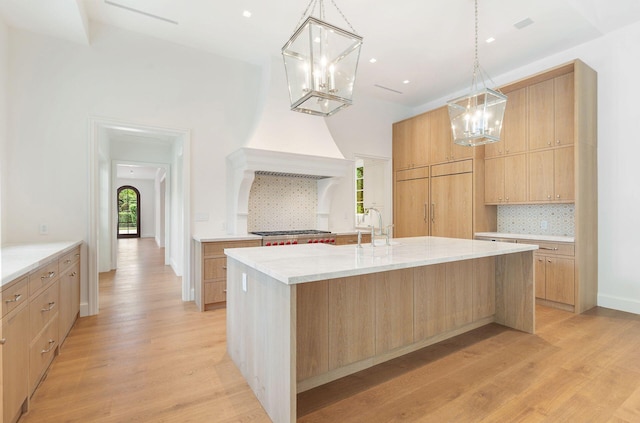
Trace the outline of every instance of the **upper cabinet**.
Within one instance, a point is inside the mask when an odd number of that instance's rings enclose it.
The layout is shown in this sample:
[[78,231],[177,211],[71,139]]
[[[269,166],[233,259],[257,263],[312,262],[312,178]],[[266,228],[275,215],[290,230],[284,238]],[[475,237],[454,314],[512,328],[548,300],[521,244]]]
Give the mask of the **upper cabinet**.
[[508,100],[504,116],[500,142],[487,144],[485,147],[485,157],[496,157],[504,155],[522,153],[527,150],[527,88],[525,87],[506,93]]
[[572,145],[574,141],[574,74],[573,72],[534,84],[528,87],[529,97],[528,105],[529,127],[529,149],[534,150],[553,147]]
[[428,112],[430,124],[430,163],[440,163],[465,159],[473,157],[473,148],[454,144],[453,139],[450,120],[448,112],[448,108],[445,106]]
[[393,151],[394,169],[398,170],[424,166],[428,164],[429,160],[429,118],[426,113],[410,119],[407,119],[393,124]]

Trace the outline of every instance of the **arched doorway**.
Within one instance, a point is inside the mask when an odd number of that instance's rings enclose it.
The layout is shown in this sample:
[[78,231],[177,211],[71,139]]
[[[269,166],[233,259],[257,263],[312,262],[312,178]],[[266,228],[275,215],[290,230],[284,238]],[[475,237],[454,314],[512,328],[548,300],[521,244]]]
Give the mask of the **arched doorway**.
[[117,191],[118,216],[117,235],[118,238],[140,238],[140,195],[139,190],[132,186],[126,185],[121,187]]

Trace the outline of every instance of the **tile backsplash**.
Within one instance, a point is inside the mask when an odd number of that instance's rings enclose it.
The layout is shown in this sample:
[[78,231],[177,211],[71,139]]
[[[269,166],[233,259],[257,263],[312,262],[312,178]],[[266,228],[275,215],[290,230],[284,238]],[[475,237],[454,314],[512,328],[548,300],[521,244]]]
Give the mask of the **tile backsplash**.
[[317,181],[314,179],[284,176],[256,175],[249,194],[247,227],[249,232],[254,231],[289,230],[316,229],[317,223]]
[[539,205],[502,205],[497,207],[497,232],[542,235],[567,236],[575,236],[575,216],[574,212],[575,208],[575,204],[543,204]]

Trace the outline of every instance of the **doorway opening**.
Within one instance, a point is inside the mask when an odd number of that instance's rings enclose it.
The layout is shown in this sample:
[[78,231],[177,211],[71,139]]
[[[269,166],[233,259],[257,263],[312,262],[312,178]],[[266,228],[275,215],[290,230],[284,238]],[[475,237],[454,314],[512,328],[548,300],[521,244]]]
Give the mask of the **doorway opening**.
[[117,238],[140,238],[140,212],[141,200],[139,190],[132,186],[125,185],[118,188],[117,193],[117,212],[118,216],[117,233]]

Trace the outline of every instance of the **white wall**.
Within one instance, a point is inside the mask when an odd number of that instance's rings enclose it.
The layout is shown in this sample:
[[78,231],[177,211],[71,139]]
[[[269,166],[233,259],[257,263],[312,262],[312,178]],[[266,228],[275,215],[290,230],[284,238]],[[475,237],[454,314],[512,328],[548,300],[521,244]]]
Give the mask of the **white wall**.
[[165,209],[166,187],[166,171],[163,169],[158,169],[154,180],[155,200],[155,240],[158,247],[165,247]]
[[[191,165],[192,173],[193,207],[211,213],[211,222],[200,222],[205,230],[208,224],[225,219],[224,158],[244,143],[255,120],[256,96],[260,75],[257,67],[114,28],[93,23],[92,46],[85,47],[19,30],[11,30],[9,50],[9,98],[11,102],[9,133],[11,141],[8,147],[12,160],[5,172],[21,183],[5,189],[2,195],[15,198],[2,217],[5,224],[7,241],[37,241],[43,239],[38,233],[38,222],[49,223],[48,240],[69,239],[87,239],[88,205],[88,116],[113,118],[151,126],[190,129],[192,146]],[[6,224],[21,221],[22,225]]]
[[112,195],[116,195],[118,189],[123,186],[127,185],[135,187],[140,192],[140,203],[139,207],[140,215],[140,233],[141,237],[155,237],[156,224],[155,217],[155,210],[156,200],[155,185],[153,180],[121,178],[117,178],[115,187]]
[[5,173],[5,163],[7,155],[6,144],[7,146],[7,90],[8,68],[8,28],[0,16],[0,244],[5,243],[4,232],[5,221],[2,217],[4,213],[3,193],[6,189],[4,185],[7,179]]
[[[640,23],[636,23],[609,34],[601,38],[533,63],[504,75],[492,76],[498,85],[510,82],[578,58],[598,72],[598,210],[599,214],[598,227],[598,305],[640,314],[640,276],[635,263],[638,256],[637,238],[640,233],[640,220],[637,215],[640,208],[640,186],[637,182],[636,173],[640,147],[636,126],[640,120],[638,73],[640,66],[640,52],[637,41],[640,37]],[[442,98],[414,109],[414,114],[443,104],[448,99]]]

